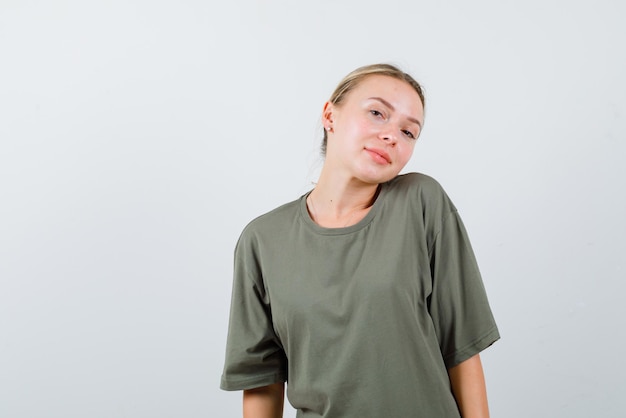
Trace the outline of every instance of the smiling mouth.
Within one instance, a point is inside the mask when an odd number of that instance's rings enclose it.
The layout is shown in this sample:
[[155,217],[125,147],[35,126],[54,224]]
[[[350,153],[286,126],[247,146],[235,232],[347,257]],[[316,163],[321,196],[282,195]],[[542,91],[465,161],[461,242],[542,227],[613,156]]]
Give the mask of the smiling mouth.
[[376,162],[383,164],[391,164],[391,159],[389,155],[386,151],[378,149],[372,148],[367,148],[367,147],[363,149],[365,149]]

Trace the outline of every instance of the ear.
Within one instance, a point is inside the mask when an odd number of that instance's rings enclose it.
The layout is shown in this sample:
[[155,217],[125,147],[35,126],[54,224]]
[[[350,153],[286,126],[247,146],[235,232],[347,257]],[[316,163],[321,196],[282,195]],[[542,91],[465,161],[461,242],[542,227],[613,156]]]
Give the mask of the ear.
[[332,129],[334,120],[334,116],[335,108],[334,104],[328,101],[324,104],[322,115],[322,123],[324,127],[324,129],[328,131]]

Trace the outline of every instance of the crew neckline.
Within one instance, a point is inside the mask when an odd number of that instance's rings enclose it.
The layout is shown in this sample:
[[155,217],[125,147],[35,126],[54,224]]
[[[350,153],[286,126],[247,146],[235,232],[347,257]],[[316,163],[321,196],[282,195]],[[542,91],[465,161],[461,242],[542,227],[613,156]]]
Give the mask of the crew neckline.
[[306,202],[307,198],[313,190],[311,190],[300,197],[300,214],[305,224],[316,233],[323,235],[345,235],[353,233],[360,230],[369,224],[375,217],[385,197],[387,190],[387,183],[380,183],[380,190],[369,212],[358,222],[356,224],[345,227],[330,228],[321,226],[314,222],[309,213]]

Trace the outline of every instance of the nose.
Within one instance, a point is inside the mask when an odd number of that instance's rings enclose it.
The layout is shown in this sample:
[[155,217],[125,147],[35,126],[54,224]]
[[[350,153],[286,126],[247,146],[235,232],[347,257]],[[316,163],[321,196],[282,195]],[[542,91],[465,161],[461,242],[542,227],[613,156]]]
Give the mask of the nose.
[[393,145],[397,142],[397,134],[395,128],[392,126],[388,125],[384,127],[383,127],[380,132],[379,134],[379,138]]

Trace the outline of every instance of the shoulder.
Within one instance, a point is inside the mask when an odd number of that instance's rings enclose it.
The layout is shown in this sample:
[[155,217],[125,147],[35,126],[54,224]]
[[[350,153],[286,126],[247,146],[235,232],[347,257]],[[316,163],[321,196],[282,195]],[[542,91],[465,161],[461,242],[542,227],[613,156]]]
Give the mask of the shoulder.
[[241,234],[240,241],[244,240],[246,241],[258,239],[259,237],[270,236],[274,235],[287,228],[299,219],[300,206],[303,196],[295,200],[282,205],[274,209],[255,218],[246,225]]
[[418,221],[425,229],[427,233],[433,236],[439,231],[449,215],[456,212],[456,208],[438,181],[427,175],[419,173],[407,173],[396,177],[384,185],[385,189],[384,203],[385,212],[398,219],[402,219],[405,223],[411,221]]
[[413,200],[425,206],[439,206],[443,209],[447,207],[454,209],[452,203],[447,194],[439,182],[435,179],[425,174],[415,172],[411,172],[397,176],[386,184],[389,194],[395,199],[403,198]]
[[404,191],[411,190],[417,190],[429,192],[443,192],[443,189],[437,180],[425,174],[416,172],[412,172],[400,175],[399,175],[388,182],[390,188],[400,189]]

